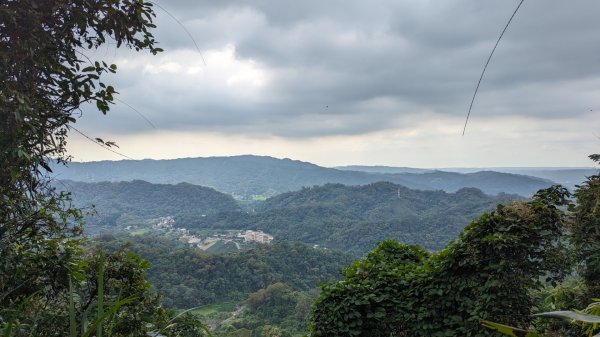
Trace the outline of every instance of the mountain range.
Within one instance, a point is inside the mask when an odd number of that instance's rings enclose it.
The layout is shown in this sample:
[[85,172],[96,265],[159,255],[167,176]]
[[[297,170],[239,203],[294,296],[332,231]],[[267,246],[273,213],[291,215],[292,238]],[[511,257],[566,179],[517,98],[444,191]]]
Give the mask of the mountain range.
[[463,188],[453,193],[416,190],[388,182],[381,182],[358,186],[349,186],[338,184],[328,184],[280,194],[262,201],[249,202],[244,208],[229,195],[208,188],[185,183],[175,185],[157,184],[136,180],[131,182],[111,182],[89,183],[66,181],[59,187],[66,188],[71,193],[74,205],[89,210],[94,204],[93,213],[86,217],[86,229],[89,233],[122,231],[129,227],[147,228],[165,218],[171,219],[175,227],[184,227],[196,232],[207,230],[261,230],[275,236],[276,240],[294,241],[361,254],[370,249],[378,242],[388,238],[393,238],[402,242],[420,245],[428,249],[437,250],[449,242],[470,222],[484,212],[492,210],[500,203],[507,203],[520,197],[516,195],[502,194],[490,196],[474,188]]
[[254,212],[231,212],[219,213],[200,218],[182,216],[174,218],[179,225],[192,229],[248,229],[261,230],[274,235],[278,239],[303,242],[360,254],[373,248],[376,243],[391,237],[403,243],[418,244],[427,249],[436,250],[441,248],[451,240],[470,222],[484,212],[492,210],[500,203],[506,204],[515,199],[521,199],[516,195],[500,194],[496,196],[490,196],[474,188],[463,188],[453,193],[415,190],[387,182],[380,182],[359,186],[347,186],[339,184],[329,184],[281,194],[256,204]]
[[358,171],[372,173],[394,174],[395,173],[430,173],[438,171],[461,173],[467,174],[485,171],[491,171],[496,172],[530,176],[549,180],[562,185],[572,190],[579,184],[584,181],[587,177],[598,173],[598,169],[590,167],[499,167],[477,168],[450,168],[432,169],[401,167],[379,166],[350,165],[352,166],[343,166],[335,167],[336,169],[350,171]]
[[271,196],[308,187],[334,183],[349,185],[363,185],[381,181],[386,181],[414,189],[453,192],[465,187],[477,188],[490,195],[501,193],[517,194],[527,197],[539,189],[553,185],[553,180],[519,174],[488,171],[465,173],[415,169],[393,170],[392,172],[365,170],[357,167],[352,170],[322,167],[311,163],[288,159],[279,159],[271,157],[245,155],[243,156],[171,159],[173,160],[131,160],[70,163],[68,167],[57,165],[52,166],[54,179],[88,182],[144,180],[151,183],[166,184],[188,183],[210,187],[242,199],[254,196]]

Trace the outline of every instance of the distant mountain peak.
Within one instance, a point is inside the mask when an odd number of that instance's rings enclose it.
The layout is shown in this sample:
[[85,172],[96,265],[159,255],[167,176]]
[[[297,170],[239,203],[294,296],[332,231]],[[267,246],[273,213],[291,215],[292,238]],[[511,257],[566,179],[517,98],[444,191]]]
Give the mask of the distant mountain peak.
[[475,187],[490,195],[501,193],[518,194],[524,196],[530,196],[539,189],[550,186],[553,182],[549,180],[511,173],[488,172],[467,174],[427,169],[397,168],[382,166],[356,166],[328,168],[311,163],[287,158],[282,159],[268,156],[240,155],[236,156],[206,157],[160,160],[136,160],[71,163],[68,168],[58,164],[53,168],[55,173],[63,179],[87,182],[144,180],[153,183],[174,184],[183,182],[210,187],[222,192],[244,198],[252,198],[256,196],[272,196],[283,192],[299,190],[303,187],[337,183],[347,185],[364,185],[381,181],[386,181],[413,189],[428,190],[441,190],[453,192],[465,187]]

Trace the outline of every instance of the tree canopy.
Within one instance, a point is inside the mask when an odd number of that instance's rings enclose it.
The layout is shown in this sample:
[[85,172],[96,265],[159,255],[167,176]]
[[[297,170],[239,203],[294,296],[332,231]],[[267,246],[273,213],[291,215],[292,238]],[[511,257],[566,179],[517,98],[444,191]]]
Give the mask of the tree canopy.
[[[83,104],[93,103],[101,113],[107,114],[116,93],[116,89],[102,81],[102,75],[116,72],[116,65],[89,58],[86,54],[109,42],[137,50],[147,50],[154,54],[160,51],[151,32],[154,14],[151,3],[143,0],[67,1],[3,0],[0,4],[0,325],[5,335],[63,336],[84,330],[86,324],[70,324],[66,317],[84,319],[86,308],[96,307],[101,314],[112,307],[131,305],[124,297],[136,298],[136,308],[124,312],[129,319],[114,330],[113,335],[138,335],[148,328],[147,319],[139,319],[147,313],[159,314],[156,300],[149,292],[144,272],[145,266],[140,259],[124,253],[109,254],[98,269],[98,255],[85,253],[81,244],[81,212],[72,206],[67,193],[56,191],[50,181],[50,162],[67,163],[70,158],[66,152],[67,137],[74,124]],[[106,307],[101,302],[107,300]]]
[[533,302],[529,292],[541,286],[540,278],[560,279],[568,265],[561,257],[565,256],[565,248],[563,244],[564,214],[559,208],[567,204],[567,190],[555,187],[537,193],[530,202],[516,202],[506,206],[499,205],[496,211],[485,214],[470,224],[456,241],[437,254],[431,254],[416,246],[406,246],[390,240],[383,242],[365,258],[346,269],[343,280],[324,286],[315,304],[312,327],[312,336],[490,336],[496,333],[481,326],[481,320],[524,323],[528,318]]

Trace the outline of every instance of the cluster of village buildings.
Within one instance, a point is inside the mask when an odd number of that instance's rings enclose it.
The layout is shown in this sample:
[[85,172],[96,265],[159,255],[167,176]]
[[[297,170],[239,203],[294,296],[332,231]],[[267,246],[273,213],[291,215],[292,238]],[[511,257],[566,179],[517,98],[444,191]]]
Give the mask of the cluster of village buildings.
[[157,223],[152,226],[155,229],[169,229],[173,228],[173,223],[174,225],[175,221],[172,217],[162,217],[164,218],[159,218]]
[[189,230],[182,228],[175,228],[174,226],[175,220],[171,217],[160,218],[152,227],[154,229],[164,230],[177,233],[180,240],[198,248],[205,250],[217,242],[222,240],[225,244],[234,243],[239,250],[240,248],[240,242],[253,242],[265,244],[269,244],[274,240],[273,236],[261,231],[247,230],[237,232],[229,232],[222,234],[216,234],[206,237],[202,237],[190,234]]

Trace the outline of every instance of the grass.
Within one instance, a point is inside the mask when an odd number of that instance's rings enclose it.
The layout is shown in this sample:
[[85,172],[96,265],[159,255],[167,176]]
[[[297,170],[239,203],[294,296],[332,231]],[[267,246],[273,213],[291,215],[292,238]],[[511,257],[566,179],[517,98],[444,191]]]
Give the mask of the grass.
[[263,201],[267,200],[267,197],[262,195],[254,195],[253,197],[252,195],[252,200],[255,201]]
[[236,244],[231,242],[232,243],[225,244],[222,240],[218,240],[208,247],[205,251],[211,253],[222,253],[233,252],[238,251]]
[[232,302],[225,302],[223,303],[218,303],[191,310],[190,312],[196,315],[206,316],[211,314],[223,312],[230,312],[234,311],[236,307],[236,303]]
[[151,229],[153,228],[146,227],[144,228],[140,228],[129,232],[129,234],[134,236],[143,235],[148,233],[153,230]]

